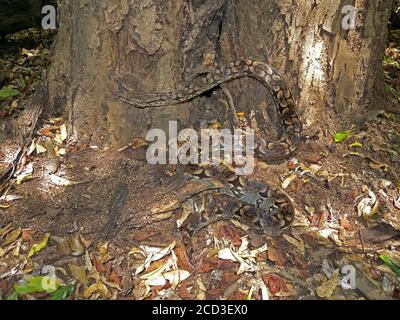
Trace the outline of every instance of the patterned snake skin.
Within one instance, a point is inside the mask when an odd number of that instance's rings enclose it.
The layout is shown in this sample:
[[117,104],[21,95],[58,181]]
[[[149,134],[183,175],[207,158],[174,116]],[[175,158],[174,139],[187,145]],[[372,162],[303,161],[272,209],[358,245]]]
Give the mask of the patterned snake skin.
[[201,77],[196,78],[191,84],[178,91],[156,94],[147,95],[136,99],[132,98],[128,100],[121,98],[121,100],[138,108],[157,107],[172,105],[187,102],[216,87],[224,83],[238,78],[249,77],[256,79],[268,88],[276,103],[280,124],[284,129],[284,133],[278,141],[267,143],[263,138],[261,143],[254,152],[267,161],[277,161],[285,159],[295,152],[298,145],[301,139],[301,123],[295,111],[295,103],[291,93],[280,75],[275,69],[264,63],[251,60],[240,60],[217,69],[213,72]]
[[221,220],[238,220],[242,224],[246,226],[253,231],[270,236],[275,237],[288,230],[294,218],[294,209],[288,197],[282,192],[264,183],[246,179],[242,177],[231,174],[230,176],[223,175],[210,169],[198,168],[193,168],[191,173],[194,179],[204,180],[205,179],[216,179],[222,182],[223,186],[214,190],[203,192],[190,199],[190,209],[193,213],[185,223],[184,228],[191,238],[201,230],[211,224]]
[[[255,147],[256,156],[268,162],[282,161],[293,154],[301,140],[302,127],[295,110],[295,103],[290,91],[280,75],[275,69],[264,63],[247,59],[230,63],[226,66],[216,69],[212,72],[198,77],[189,85],[178,91],[172,92],[152,94],[127,100],[120,96],[120,100],[138,108],[157,107],[172,105],[187,102],[216,87],[226,82],[245,77],[252,77],[261,83],[267,88],[274,99],[280,123],[284,130],[278,141],[268,142],[261,137]],[[216,190],[199,194],[193,199],[192,210],[195,214],[190,217],[184,226],[192,237],[202,228],[218,220],[238,218],[242,220],[247,219],[248,224],[256,231],[272,236],[277,236],[289,228],[294,216],[294,209],[288,197],[283,193],[263,183],[247,181],[240,177],[234,176],[230,178],[224,178],[223,187]],[[192,172],[194,179],[206,179],[213,176],[212,171],[196,167]]]

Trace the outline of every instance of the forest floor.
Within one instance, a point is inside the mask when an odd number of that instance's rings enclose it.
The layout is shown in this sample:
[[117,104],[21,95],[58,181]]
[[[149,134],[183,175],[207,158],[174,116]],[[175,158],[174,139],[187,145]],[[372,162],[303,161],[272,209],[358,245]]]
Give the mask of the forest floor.
[[[274,239],[247,233],[242,227],[228,222],[218,222],[201,231],[192,242],[194,254],[189,258],[178,224],[183,218],[180,211],[173,210],[179,202],[197,191],[178,168],[169,166],[151,166],[146,161],[144,148],[137,139],[132,146],[116,150],[101,150],[95,146],[81,148],[71,142],[63,118],[42,119],[26,154],[16,168],[13,178],[0,186],[0,299],[337,299],[400,299],[400,113],[385,110],[388,101],[382,101],[382,106],[366,115],[364,123],[345,128],[334,136],[326,136],[302,146],[294,158],[275,166],[258,161],[252,178],[285,190],[295,205],[296,217],[291,229],[286,234]],[[8,45],[0,48],[0,141],[0,159],[3,166],[9,158],[5,135],[9,121],[24,113],[24,102],[29,101],[43,71],[48,65],[48,43],[37,33],[19,36],[34,39],[30,47],[20,47],[21,38],[9,39]],[[398,105],[400,97],[400,40],[393,31],[384,62],[388,98]]]

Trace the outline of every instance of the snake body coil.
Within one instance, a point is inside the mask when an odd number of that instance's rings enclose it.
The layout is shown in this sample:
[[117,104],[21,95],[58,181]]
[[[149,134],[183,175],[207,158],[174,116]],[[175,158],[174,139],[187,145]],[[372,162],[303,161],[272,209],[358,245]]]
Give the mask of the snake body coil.
[[[255,155],[267,161],[280,161],[292,155],[296,150],[301,138],[302,127],[295,110],[295,102],[289,89],[278,72],[267,64],[248,59],[237,61],[216,69],[208,74],[199,76],[181,90],[171,92],[152,94],[123,101],[140,108],[167,106],[187,102],[216,87],[226,82],[245,77],[252,77],[261,83],[267,88],[274,99],[280,123],[284,130],[279,140],[267,143],[265,139],[261,139],[261,143],[256,146]],[[256,230],[272,236],[277,236],[289,228],[294,216],[294,208],[286,195],[266,184],[250,182],[243,183],[236,175],[230,182],[223,181],[225,186],[216,191],[210,192],[195,200],[203,203],[195,208],[200,208],[187,224],[187,228],[192,235],[211,222],[222,219],[230,219],[236,216],[247,217],[254,226]],[[205,172],[200,170],[201,174]]]

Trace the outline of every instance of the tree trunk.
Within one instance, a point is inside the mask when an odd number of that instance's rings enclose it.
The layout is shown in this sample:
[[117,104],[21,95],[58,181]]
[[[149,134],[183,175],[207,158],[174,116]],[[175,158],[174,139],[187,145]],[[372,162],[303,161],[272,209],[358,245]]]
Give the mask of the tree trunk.
[[[297,110],[305,128],[319,128],[327,136],[337,129],[342,129],[349,120],[353,121],[368,108],[374,107],[375,99],[383,87],[382,62],[392,1],[346,0],[276,0],[272,1],[260,0],[239,1],[185,0],[170,1],[156,0],[64,0],[60,8],[60,28],[55,47],[54,61],[49,72],[49,110],[57,114],[64,113],[68,116],[70,129],[77,142],[102,146],[121,146],[131,141],[133,137],[144,136],[150,127],[166,129],[169,120],[178,120],[182,127],[198,125],[201,120],[219,119],[225,116],[224,97],[219,90],[182,105],[151,109],[135,109],[119,100],[120,94],[129,99],[129,94],[120,84],[122,83],[137,92],[150,93],[174,90],[188,82],[202,66],[214,67],[214,62],[223,65],[242,57],[267,62],[282,74],[297,100]],[[260,113],[270,102],[270,97],[260,84],[250,79],[233,80],[226,87],[232,95],[237,111]],[[342,28],[342,9],[347,3],[356,7],[356,25],[349,30]],[[269,115],[266,127],[273,127],[274,115]]]
[[0,0],[0,35],[10,34],[25,29],[36,26],[40,26],[40,23],[42,15],[42,7],[46,5],[51,5],[56,6],[58,1],[54,0],[9,0]]

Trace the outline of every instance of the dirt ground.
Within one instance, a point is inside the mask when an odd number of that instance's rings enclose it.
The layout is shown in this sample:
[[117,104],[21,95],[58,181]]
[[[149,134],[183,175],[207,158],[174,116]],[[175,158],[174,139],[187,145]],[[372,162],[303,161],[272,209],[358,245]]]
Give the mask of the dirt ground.
[[[82,146],[70,140],[63,119],[47,118],[42,120],[26,155],[18,167],[13,178],[1,186],[0,215],[0,298],[7,299],[284,299],[400,299],[400,114],[384,110],[385,104],[366,115],[365,122],[355,124],[332,137],[321,133],[319,140],[302,145],[295,157],[279,165],[271,165],[258,161],[252,178],[284,189],[295,205],[296,217],[293,226],[286,234],[274,239],[247,233],[241,226],[228,221],[214,224],[203,230],[192,240],[194,254],[189,256],[178,225],[183,217],[178,205],[206,186],[192,184],[178,166],[150,166],[145,160],[145,147],[139,141],[119,150],[101,150],[95,146]],[[388,96],[398,104],[399,67],[397,47],[392,44],[388,48],[385,60]],[[12,77],[7,68],[9,83],[20,89],[21,84],[15,80],[23,71],[32,70],[30,53],[38,47],[1,57],[12,65],[22,56],[25,60]],[[31,93],[27,88],[21,95],[2,102],[2,125],[11,117],[18,117],[22,111],[12,106],[13,101],[29,100]],[[57,287],[49,289],[38,283],[49,270],[54,270]],[[355,282],[351,289],[340,284],[340,279],[346,279],[346,265],[354,269]],[[30,89],[39,75],[33,72],[23,76],[31,80]],[[47,61],[41,60],[40,67],[45,69]],[[3,145],[3,158],[7,148]],[[40,52],[46,51],[43,43]]]

